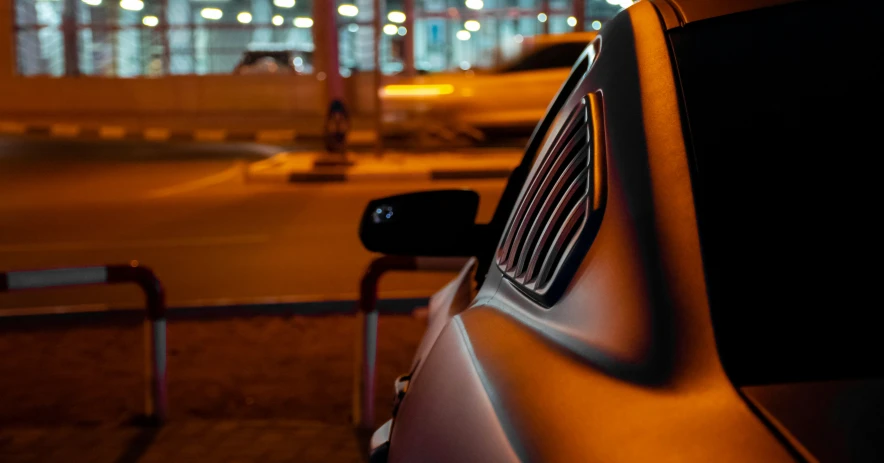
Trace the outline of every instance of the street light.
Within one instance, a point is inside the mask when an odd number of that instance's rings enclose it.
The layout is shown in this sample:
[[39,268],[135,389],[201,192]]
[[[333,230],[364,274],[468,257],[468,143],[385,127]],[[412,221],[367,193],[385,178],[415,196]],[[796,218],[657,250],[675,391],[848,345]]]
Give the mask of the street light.
[[387,17],[390,22],[399,24],[405,22],[407,16],[403,12],[399,11],[392,11],[388,13]]
[[252,20],[252,15],[248,12],[240,12],[237,16],[237,21],[243,24],[247,24],[251,22]]
[[383,28],[383,32],[387,35],[396,35],[398,32],[398,28],[396,25],[392,24],[386,24]]
[[293,22],[294,26],[298,28],[311,28],[314,22],[313,22],[312,18],[306,17],[296,17]]
[[462,41],[465,41],[470,39],[471,38],[471,34],[469,31],[465,30],[461,30],[456,33],[456,38]]
[[401,36],[405,36],[407,33],[407,28],[403,26],[399,26],[401,27],[398,27],[398,35]]
[[593,22],[592,20],[591,27],[595,30],[599,30],[602,28],[602,24],[600,21],[596,20],[594,20]]
[[358,7],[352,4],[343,4],[338,7],[338,13],[343,16],[350,17],[354,17],[358,15],[359,11]]
[[154,16],[144,16],[142,20],[142,24],[148,27],[153,27],[157,26],[159,22],[158,17]]
[[466,0],[464,5],[468,8],[475,10],[481,10],[484,6],[484,4],[482,0]]
[[102,2],[102,0],[82,0],[83,2],[84,3],[91,6],[99,6]]
[[293,8],[295,5],[295,0],[274,0],[273,3],[276,6],[282,8]]
[[546,22],[548,18],[546,14],[544,13],[539,13],[537,16],[538,21],[542,23],[544,23]]
[[573,27],[575,27],[577,24],[577,18],[573,16],[569,16],[567,19],[567,22],[568,26]]
[[480,30],[481,25],[480,24],[477,20],[469,20],[464,23],[464,28],[469,31],[474,32]]
[[210,20],[218,20],[222,18],[223,14],[222,10],[215,8],[203,8],[200,13],[203,18]]
[[275,26],[279,26],[283,25],[284,21],[284,20],[283,16],[279,15],[274,15],[271,20],[271,23]]
[[121,0],[119,4],[121,8],[131,11],[141,11],[144,7],[143,1],[139,0]]

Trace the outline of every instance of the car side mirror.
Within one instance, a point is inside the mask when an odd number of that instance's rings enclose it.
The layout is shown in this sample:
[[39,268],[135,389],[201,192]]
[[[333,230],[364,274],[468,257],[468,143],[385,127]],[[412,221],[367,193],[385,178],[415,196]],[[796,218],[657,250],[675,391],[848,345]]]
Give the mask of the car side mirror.
[[479,202],[479,194],[470,190],[435,190],[398,195],[372,200],[365,209],[360,224],[359,237],[366,249],[384,254],[422,256],[471,256],[475,253],[478,227],[475,223]]

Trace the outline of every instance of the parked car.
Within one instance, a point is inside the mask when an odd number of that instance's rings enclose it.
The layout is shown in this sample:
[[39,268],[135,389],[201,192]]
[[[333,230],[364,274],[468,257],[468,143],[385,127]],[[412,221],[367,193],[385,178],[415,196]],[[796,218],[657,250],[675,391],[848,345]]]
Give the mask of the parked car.
[[[585,32],[534,37],[521,56],[495,69],[487,71],[460,71],[429,74],[410,78],[403,78],[383,88],[380,94],[390,123],[412,120],[416,117],[427,116],[422,122],[428,120],[447,122],[450,126],[463,125],[479,129],[484,129],[504,126],[533,128],[543,117],[548,106],[586,46],[595,38],[597,32]],[[519,88],[518,98],[513,97],[512,90]]]
[[298,67],[303,67],[304,57],[304,52],[295,53],[289,50],[250,50],[245,52],[233,72],[235,74],[294,74],[302,71]]
[[[371,201],[359,231],[368,250],[395,254],[474,256],[456,279],[431,299],[429,327],[410,371],[401,378],[393,417],[372,438],[374,462],[609,462],[664,461],[815,462],[882,461],[884,457],[884,338],[879,320],[880,192],[877,163],[882,105],[881,4],[862,5],[835,20],[830,2],[766,0],[637,2],[607,23],[579,60],[536,129],[520,165],[512,172],[491,222],[474,225],[478,197],[462,191],[432,191]],[[524,87],[507,87],[508,98],[519,99]],[[454,292],[472,294],[458,306]],[[380,208],[387,214],[375,221],[370,214]]]

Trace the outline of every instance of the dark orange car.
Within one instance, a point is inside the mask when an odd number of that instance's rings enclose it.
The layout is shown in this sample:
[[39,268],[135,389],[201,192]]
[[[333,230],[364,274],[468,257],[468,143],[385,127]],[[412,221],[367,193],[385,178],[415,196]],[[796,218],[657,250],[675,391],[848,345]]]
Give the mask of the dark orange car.
[[383,204],[384,218],[363,221],[362,238],[368,249],[395,254],[474,256],[459,278],[432,300],[430,329],[403,384],[393,419],[374,435],[373,461],[408,462],[665,462],[884,461],[884,334],[880,317],[880,171],[875,160],[882,150],[881,4],[863,4],[835,14],[832,1],[639,1],[608,22],[578,62],[531,139],[521,165],[513,172],[492,222],[474,225],[477,197],[464,192],[429,192],[374,201],[366,217]]

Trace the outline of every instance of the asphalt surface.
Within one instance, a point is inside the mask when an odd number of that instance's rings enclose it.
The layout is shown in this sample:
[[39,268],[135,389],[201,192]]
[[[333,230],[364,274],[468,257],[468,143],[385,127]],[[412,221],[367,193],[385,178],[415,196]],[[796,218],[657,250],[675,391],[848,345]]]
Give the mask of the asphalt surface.
[[[354,300],[360,276],[374,255],[363,249],[357,237],[358,220],[366,203],[372,198],[403,192],[436,188],[473,188],[481,194],[480,220],[490,217],[504,184],[501,180],[477,180],[367,184],[342,184],[309,186],[244,184],[241,174],[243,165],[276,154],[281,148],[252,144],[157,144],[141,142],[95,142],[0,138],[0,271],[8,270],[127,263],[134,260],[153,269],[165,285],[170,304],[226,300],[231,303],[262,300]],[[0,309],[88,304],[133,305],[140,303],[141,295],[136,288],[99,286],[0,294]],[[381,297],[417,297],[430,295],[450,279],[450,274],[392,274],[381,281]]]

